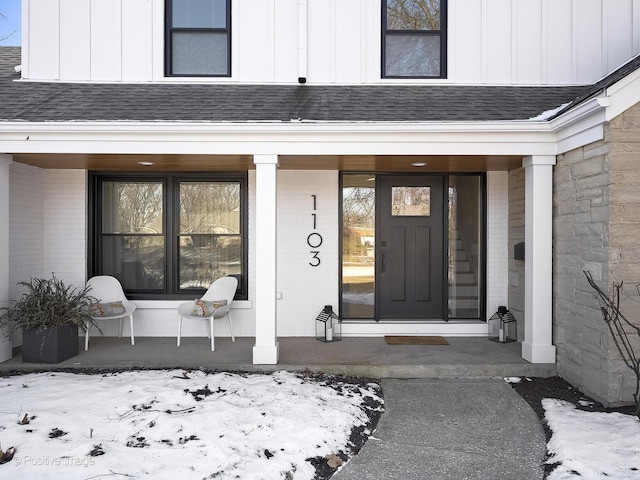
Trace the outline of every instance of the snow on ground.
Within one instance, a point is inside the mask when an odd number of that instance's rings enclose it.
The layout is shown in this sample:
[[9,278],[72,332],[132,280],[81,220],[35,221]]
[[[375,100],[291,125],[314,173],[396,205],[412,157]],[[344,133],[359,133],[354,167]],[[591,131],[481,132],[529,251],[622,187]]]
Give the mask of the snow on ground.
[[547,447],[550,457],[547,462],[551,464],[560,463],[547,478],[551,480],[565,480],[570,479],[593,480],[597,479],[620,480],[640,479],[640,423],[637,417],[618,413],[589,412],[576,409],[571,403],[555,399],[545,399],[541,402],[545,410],[545,418],[553,433]]
[[350,452],[349,437],[353,428],[368,423],[364,403],[372,399],[382,404],[378,384],[360,385],[336,381],[326,383],[291,373],[256,374],[206,373],[201,371],[161,370],[97,374],[41,373],[0,378],[0,450],[16,449],[12,460],[0,465],[0,478],[25,479],[109,478],[113,480],[136,478],[164,479],[187,478],[244,479],[313,479],[316,470],[307,459]]
[[[59,373],[38,373],[0,378],[0,452],[16,449],[12,460],[0,465],[0,479],[71,479],[84,478],[135,479],[216,478],[312,480],[317,472],[309,460],[351,452],[349,437],[354,427],[367,425],[368,419],[365,404],[383,404],[378,384],[361,385],[335,380],[326,382],[287,372],[268,374],[205,373],[201,371],[159,370],[95,374]],[[547,478],[551,480],[581,479],[640,480],[640,423],[635,416],[577,410],[571,403],[555,399],[543,399],[545,418],[553,433],[547,447],[550,464],[559,464]],[[514,383],[519,377],[509,377],[507,381]]]

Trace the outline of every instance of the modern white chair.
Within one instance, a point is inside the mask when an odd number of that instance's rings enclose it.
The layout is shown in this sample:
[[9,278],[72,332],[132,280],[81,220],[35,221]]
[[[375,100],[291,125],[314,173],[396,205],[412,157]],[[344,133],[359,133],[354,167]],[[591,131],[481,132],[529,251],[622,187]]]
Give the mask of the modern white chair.
[[[134,345],[133,314],[136,308],[135,304],[127,299],[120,283],[115,277],[104,275],[90,278],[87,282],[87,286],[91,288],[88,293],[99,301],[101,306],[105,306],[102,315],[91,316],[94,321],[119,319],[119,337],[122,337],[123,327],[122,319],[129,316],[131,337],[131,344]],[[89,332],[91,325],[88,321],[85,336],[85,351],[88,350],[89,336]],[[110,305],[121,301],[124,311],[118,308],[114,310]]]
[[235,342],[232,321],[230,314],[230,307],[236,292],[238,281],[236,277],[229,276],[216,279],[200,300],[208,302],[218,302],[226,304],[215,307],[209,307],[208,311],[203,314],[194,315],[194,310],[197,306],[195,301],[180,304],[178,308],[179,323],[177,341],[177,346],[180,346],[181,340],[181,332],[183,319],[209,320],[208,335],[211,340],[211,350],[215,351],[214,342],[214,319],[227,316],[229,323],[232,340]]

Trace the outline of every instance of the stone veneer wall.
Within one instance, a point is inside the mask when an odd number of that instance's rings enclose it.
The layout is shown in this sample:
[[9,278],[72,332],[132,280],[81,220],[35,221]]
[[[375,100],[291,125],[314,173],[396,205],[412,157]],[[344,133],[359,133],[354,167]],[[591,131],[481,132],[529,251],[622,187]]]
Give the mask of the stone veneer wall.
[[609,341],[607,328],[601,317],[597,301],[583,274],[584,270],[591,272],[595,280],[606,284],[608,277],[609,234],[608,215],[609,197],[608,146],[605,141],[600,141],[558,156],[554,172],[553,229],[553,308],[554,321],[553,340],[557,348],[557,362],[558,374],[583,392],[604,403],[610,404],[620,398],[620,392],[613,392],[616,388],[609,374]]
[[[626,317],[636,325],[640,327],[640,291],[637,287],[640,283],[640,103],[636,105],[611,121],[605,138],[609,146],[609,178],[609,280],[623,281],[626,293],[633,295],[631,299],[623,299],[622,310]],[[630,400],[635,387],[635,376],[627,366],[623,364],[619,353],[611,340],[609,346],[610,374],[613,378],[615,388],[621,390],[623,400]],[[640,356],[640,338],[633,332],[634,352]]]
[[[586,394],[610,407],[631,401],[636,376],[624,363],[601,316],[598,303],[582,271],[589,271],[604,289],[613,279],[625,281],[628,293],[639,297],[635,285],[640,283],[640,255],[639,251],[640,203],[640,106],[636,106],[605,125],[605,139],[558,156],[554,174],[553,223],[553,277],[554,343],[557,348],[557,360],[558,374]],[[622,305],[622,311],[640,325],[640,304],[626,299]],[[635,351],[640,353],[640,344]]]

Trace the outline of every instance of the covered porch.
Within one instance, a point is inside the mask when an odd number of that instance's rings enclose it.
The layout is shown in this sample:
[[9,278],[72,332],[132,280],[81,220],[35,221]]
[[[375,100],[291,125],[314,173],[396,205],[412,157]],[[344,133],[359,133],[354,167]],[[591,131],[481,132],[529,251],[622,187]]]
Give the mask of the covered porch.
[[[424,132],[410,132],[412,150],[402,155],[394,155],[391,148],[384,154],[365,154],[337,155],[335,151],[344,149],[343,145],[330,148],[312,134],[296,132],[304,137],[306,155],[291,155],[290,145],[280,144],[278,150],[287,154],[252,154],[214,155],[173,153],[129,154],[92,154],[50,153],[55,150],[49,143],[43,153],[17,153],[2,156],[4,179],[8,184],[8,169],[12,162],[21,163],[47,170],[134,170],[157,171],[246,170],[255,175],[255,237],[262,240],[255,245],[255,269],[252,273],[253,297],[248,301],[241,301],[236,307],[255,311],[255,333],[241,342],[252,342],[252,351],[247,358],[239,358],[236,350],[229,358],[237,359],[230,363],[216,352],[211,368],[221,365],[236,365],[244,371],[251,365],[258,369],[302,365],[306,368],[340,373],[341,365],[351,365],[356,371],[371,372],[382,370],[393,372],[396,365],[406,372],[425,367],[429,375],[449,364],[468,366],[492,364],[490,360],[483,358],[488,348],[472,349],[478,356],[464,360],[442,360],[426,350],[424,355],[404,357],[385,345],[383,337],[359,339],[358,332],[353,326],[339,346],[331,346],[335,354],[323,358],[329,349],[321,349],[316,365],[313,354],[318,348],[312,337],[287,337],[276,333],[283,316],[277,305],[280,297],[276,232],[278,213],[278,178],[283,171],[370,172],[416,172],[415,161],[425,163],[419,172],[497,172],[503,175],[512,170],[523,166],[526,176],[526,236],[527,257],[535,260],[525,263],[527,289],[524,301],[524,326],[521,341],[502,349],[514,352],[517,365],[554,363],[556,350],[551,341],[551,294],[550,287],[551,251],[551,178],[555,156],[539,154],[550,149],[547,144],[537,145],[529,139],[518,144],[514,151],[504,155],[504,141],[493,138],[486,145],[479,141],[473,149],[483,153],[474,155],[465,154],[457,147],[451,152],[451,140],[446,141],[445,155],[417,155],[424,147],[414,143],[425,136]],[[159,356],[152,347],[155,358],[167,358],[168,365],[209,365],[211,352],[202,352],[207,357],[181,358],[184,354],[175,350]],[[500,293],[494,292],[486,306],[488,319],[499,304],[508,304],[506,289],[500,287]],[[454,338],[461,355],[465,356],[464,341],[486,343],[480,327],[474,324],[473,335],[481,338]],[[505,228],[506,217],[497,211],[487,220],[490,228]],[[129,358],[111,354],[92,364],[93,353],[89,352],[86,367],[110,364],[110,358]],[[157,331],[143,335],[170,348],[172,340],[156,338],[167,333]],[[500,271],[505,275],[508,249],[506,242],[501,246]],[[474,367],[449,370],[459,375],[475,371],[480,375],[486,374]],[[146,358],[145,352],[141,352],[128,361],[135,366],[139,358]],[[371,149],[371,139],[366,136],[357,142]],[[501,186],[501,202],[507,202],[506,191]],[[153,315],[150,311],[142,320],[149,324]],[[496,282],[490,279],[488,289],[497,289]],[[441,331],[448,331],[465,325],[456,325]],[[154,149],[145,142],[145,151]],[[147,307],[138,302],[142,312]],[[295,351],[305,356],[296,358]],[[310,156],[311,151],[323,153]],[[352,349],[344,346],[353,342]],[[533,151],[538,155],[525,156]],[[496,276],[489,271],[489,279]],[[406,375],[398,372],[390,376]]]
[[216,338],[216,350],[212,352],[208,338],[185,338],[179,348],[174,337],[139,337],[133,347],[127,337],[119,338],[94,336],[88,352],[81,348],[79,355],[58,364],[50,365],[23,363],[18,347],[12,359],[0,364],[0,372],[79,369],[153,369],[168,368],[258,372],[283,370],[382,378],[420,378],[532,376],[545,377],[556,375],[556,363],[530,363],[522,358],[520,342],[499,343],[479,337],[447,337],[448,345],[387,345],[383,337],[348,337],[334,343],[324,343],[309,337],[279,337],[279,363],[275,365],[254,365],[252,356],[256,338],[242,337],[233,342],[228,338]]

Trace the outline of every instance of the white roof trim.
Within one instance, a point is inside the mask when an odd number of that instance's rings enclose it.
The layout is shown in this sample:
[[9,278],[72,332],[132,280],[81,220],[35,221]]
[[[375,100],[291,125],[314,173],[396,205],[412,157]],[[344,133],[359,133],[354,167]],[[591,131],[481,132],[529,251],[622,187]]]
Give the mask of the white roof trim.
[[603,125],[606,120],[606,111],[610,103],[609,97],[595,97],[570,110],[557,118],[551,121],[551,126],[557,134],[557,154],[561,154],[587,144],[604,139],[604,132]]
[[607,109],[606,121],[609,121],[640,102],[640,69],[634,71],[614,84],[607,88],[607,94],[611,101],[610,108]]
[[178,154],[225,154],[334,155],[338,154],[453,155],[556,155],[603,138],[603,124],[620,105],[626,105],[640,80],[640,71],[633,80],[619,82],[610,89],[615,97],[615,105],[608,96],[594,97],[551,121],[453,122],[398,123],[394,122],[266,122],[244,123],[152,122],[1,122],[0,152],[25,153]]
[[33,153],[178,154],[234,154],[327,155],[331,154],[484,155],[513,155],[556,154],[556,136],[547,122],[449,123],[383,124],[377,123],[357,124],[306,123],[251,124],[120,123],[9,123],[3,124],[0,136],[0,150],[15,153]]

